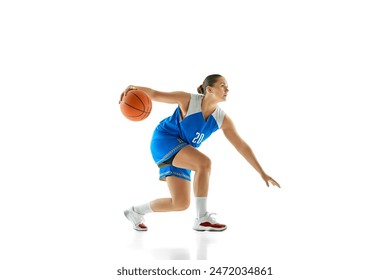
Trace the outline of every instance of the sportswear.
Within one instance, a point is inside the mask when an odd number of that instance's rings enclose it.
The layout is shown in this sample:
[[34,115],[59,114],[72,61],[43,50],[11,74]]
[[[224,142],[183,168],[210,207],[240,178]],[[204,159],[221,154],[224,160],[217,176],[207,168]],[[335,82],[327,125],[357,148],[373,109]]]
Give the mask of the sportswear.
[[186,115],[182,117],[179,105],[172,115],[166,118],[160,122],[154,131],[152,138],[150,147],[153,158],[156,163],[160,168],[160,180],[164,180],[168,176],[174,176],[191,181],[191,170],[175,167],[168,163],[170,158],[178,153],[184,147],[188,145],[198,148],[204,140],[205,140],[222,126],[225,114],[223,110],[217,106],[214,112],[205,120],[201,109],[202,101],[205,95],[197,94],[190,94],[190,99]]
[[207,197],[195,197],[195,201],[197,213],[197,218],[199,218],[203,216],[207,213],[206,208],[207,210]]
[[132,207],[129,209],[124,211],[124,214],[128,220],[132,222],[133,228],[138,231],[147,231],[147,229],[146,225],[144,225],[144,216],[134,211],[134,207]]
[[197,218],[195,220],[194,224],[193,229],[197,231],[222,231],[226,229],[227,228],[226,225],[218,223],[216,221],[214,217],[210,217],[215,214],[214,213],[210,213],[206,212],[206,213],[203,217]]

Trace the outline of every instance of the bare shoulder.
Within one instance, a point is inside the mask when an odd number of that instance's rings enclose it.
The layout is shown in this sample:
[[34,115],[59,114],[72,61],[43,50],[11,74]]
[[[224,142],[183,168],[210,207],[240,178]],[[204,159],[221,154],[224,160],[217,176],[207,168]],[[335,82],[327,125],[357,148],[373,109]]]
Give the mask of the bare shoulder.
[[221,128],[223,131],[227,131],[233,129],[233,130],[235,129],[232,119],[225,113],[223,122]]

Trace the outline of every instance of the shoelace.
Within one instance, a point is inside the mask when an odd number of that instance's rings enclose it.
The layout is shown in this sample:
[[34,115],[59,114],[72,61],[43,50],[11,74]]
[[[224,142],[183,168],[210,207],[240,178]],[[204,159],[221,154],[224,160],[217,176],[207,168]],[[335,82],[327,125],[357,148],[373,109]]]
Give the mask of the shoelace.
[[215,215],[217,214],[215,213],[207,213],[208,218],[212,221],[210,222],[217,223],[215,218],[210,216]]

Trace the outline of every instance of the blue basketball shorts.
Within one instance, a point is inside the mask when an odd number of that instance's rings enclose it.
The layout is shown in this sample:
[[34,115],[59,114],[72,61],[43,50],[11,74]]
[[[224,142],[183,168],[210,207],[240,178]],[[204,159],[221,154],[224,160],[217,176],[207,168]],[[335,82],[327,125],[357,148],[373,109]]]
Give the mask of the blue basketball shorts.
[[160,169],[159,172],[159,180],[165,181],[167,176],[173,176],[184,179],[191,182],[191,170],[187,169],[179,168],[172,165],[173,158],[181,149],[189,144],[184,141],[178,137],[167,134],[161,132],[156,130],[153,134],[151,144],[150,146],[152,155],[154,160]]

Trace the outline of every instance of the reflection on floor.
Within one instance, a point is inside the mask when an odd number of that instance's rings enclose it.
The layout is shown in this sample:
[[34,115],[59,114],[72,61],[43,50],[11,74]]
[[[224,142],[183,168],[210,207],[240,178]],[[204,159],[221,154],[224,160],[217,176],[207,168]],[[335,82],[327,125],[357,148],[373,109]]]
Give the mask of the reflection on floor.
[[139,260],[143,258],[147,259],[164,260],[205,260],[209,259],[209,250],[213,250],[214,245],[218,244],[219,239],[223,239],[223,232],[201,232],[191,231],[185,235],[181,233],[175,237],[173,236],[165,236],[161,233],[143,232],[135,232],[131,232],[131,242],[128,248],[134,253],[134,257]]

